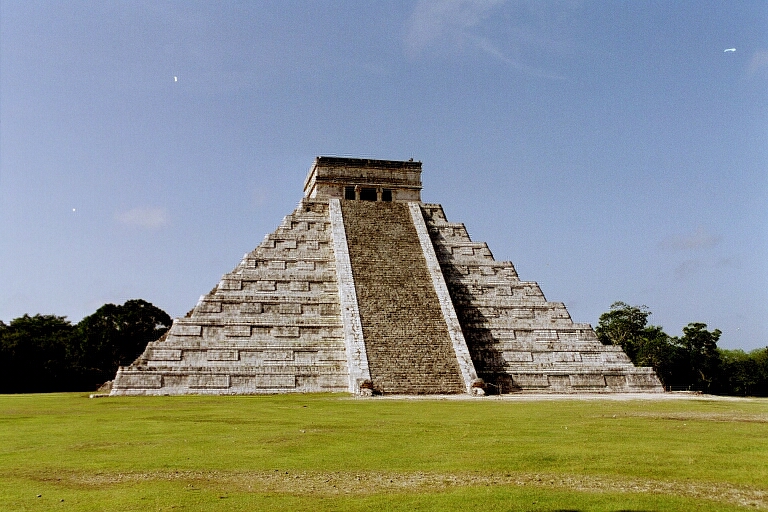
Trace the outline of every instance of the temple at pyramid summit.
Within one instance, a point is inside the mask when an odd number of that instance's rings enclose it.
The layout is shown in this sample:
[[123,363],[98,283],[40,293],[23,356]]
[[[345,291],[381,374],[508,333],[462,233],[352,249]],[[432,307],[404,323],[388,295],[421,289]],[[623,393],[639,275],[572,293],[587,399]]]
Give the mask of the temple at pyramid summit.
[[619,347],[601,345],[590,324],[574,323],[563,303],[547,301],[536,282],[520,280],[511,261],[496,261],[486,243],[472,241],[463,224],[448,221],[441,205],[421,203],[421,162],[317,157],[304,183],[304,196],[294,211],[207,294],[161,338],[151,343],[132,365],[118,369],[111,395],[250,394],[298,392],[346,392],[354,394],[614,393],[664,392],[652,368],[635,367]]

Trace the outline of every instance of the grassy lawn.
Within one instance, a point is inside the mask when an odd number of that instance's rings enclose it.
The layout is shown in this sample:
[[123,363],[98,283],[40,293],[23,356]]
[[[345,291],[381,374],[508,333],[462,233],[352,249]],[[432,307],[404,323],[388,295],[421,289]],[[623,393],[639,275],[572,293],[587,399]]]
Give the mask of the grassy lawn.
[[0,509],[5,510],[396,510],[689,510],[704,511],[768,509],[768,400],[565,400],[523,401],[488,398],[471,400],[406,400],[358,399],[334,395],[296,395],[249,397],[128,397],[89,399],[85,394],[49,394],[41,395],[0,395]]

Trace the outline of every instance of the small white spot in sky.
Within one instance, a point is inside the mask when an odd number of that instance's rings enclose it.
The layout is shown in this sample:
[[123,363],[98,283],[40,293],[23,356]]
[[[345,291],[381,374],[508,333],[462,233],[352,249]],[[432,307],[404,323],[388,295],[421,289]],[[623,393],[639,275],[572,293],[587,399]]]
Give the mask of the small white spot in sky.
[[725,49],[724,52],[736,52],[736,48],[727,48],[729,49]]
[[74,208],[71,210],[74,212],[77,210]]
[[177,82],[178,81],[178,77],[176,76],[174,76],[174,81]]

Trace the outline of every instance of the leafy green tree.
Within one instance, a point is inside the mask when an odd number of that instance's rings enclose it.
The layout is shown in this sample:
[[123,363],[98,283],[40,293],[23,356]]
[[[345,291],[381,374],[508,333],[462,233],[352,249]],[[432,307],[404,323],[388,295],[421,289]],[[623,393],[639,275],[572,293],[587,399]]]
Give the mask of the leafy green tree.
[[73,389],[73,372],[68,360],[68,350],[75,334],[73,326],[66,318],[52,315],[39,315],[31,316],[25,315],[11,321],[8,325],[0,321],[0,392],[5,393],[65,391]]
[[660,326],[648,325],[648,317],[653,313],[645,306],[633,306],[623,302],[616,302],[611,305],[610,311],[601,315],[595,331],[598,338],[603,344],[620,346],[636,366],[652,366],[664,386],[680,386],[682,381],[679,370],[681,355],[675,339],[666,334]]
[[631,306],[621,301],[612,303],[609,312],[604,313],[600,316],[598,325],[595,330],[598,339],[605,345],[620,345],[629,358],[634,361],[644,342],[644,332],[651,313],[646,306]]
[[92,389],[104,382],[113,378],[119,366],[130,364],[141,354],[148,342],[156,340],[167,331],[172,322],[170,316],[162,310],[143,300],[128,300],[124,305],[105,304],[91,315],[84,318],[76,325],[79,338],[78,364],[84,384]]
[[721,361],[717,343],[721,334],[720,330],[709,331],[705,323],[689,323],[683,330],[684,335],[679,339],[678,344],[685,354],[687,363],[687,377],[693,388],[702,391],[709,392],[714,391],[713,384],[720,371]]
[[720,349],[720,369],[715,386],[718,393],[740,396],[768,396],[768,347],[746,353],[742,350],[730,350]]
[[118,366],[130,363],[142,352],[148,342],[159,338],[171,326],[171,319],[164,311],[143,300],[130,300],[121,306],[107,304],[74,326],[66,318],[52,315],[25,315],[6,324],[0,320],[0,393],[69,391],[80,390],[93,390],[100,384],[113,378]]
[[646,306],[632,306],[623,302],[615,302],[608,311],[600,316],[598,325],[595,330],[598,338],[602,343],[621,346],[635,366],[652,366],[665,387],[681,388],[712,392],[718,388],[715,384],[720,370],[720,360],[717,342],[721,333],[718,329],[711,332],[706,329],[706,324],[691,323],[683,329],[684,335],[680,338],[672,337],[665,333],[660,326],[648,326],[648,317],[652,314]]
[[678,382],[681,354],[674,338],[665,333],[660,326],[647,326],[642,331],[636,343],[637,351],[631,359],[634,365],[653,367],[657,375],[664,386],[676,386],[683,385]]
[[768,397],[768,346],[764,348],[755,350],[749,353],[750,357],[755,361],[757,370],[759,377],[757,381],[756,387],[751,394],[757,396]]

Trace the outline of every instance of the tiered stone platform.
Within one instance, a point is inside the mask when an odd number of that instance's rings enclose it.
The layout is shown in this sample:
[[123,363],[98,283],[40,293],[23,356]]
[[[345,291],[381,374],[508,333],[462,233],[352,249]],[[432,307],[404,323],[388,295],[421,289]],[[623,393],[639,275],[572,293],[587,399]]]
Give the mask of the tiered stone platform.
[[486,244],[473,242],[462,224],[448,223],[440,205],[420,203],[421,163],[318,157],[305,180],[305,197],[291,215],[232,271],[183,318],[176,319],[166,336],[150,344],[134,364],[119,369],[112,388],[112,395],[213,394],[244,394],[328,391],[359,393],[435,394],[472,392],[483,378],[488,392],[618,393],[664,391],[652,369],[634,367],[619,347],[600,345],[590,325],[573,323],[564,305],[547,301],[536,283],[520,281],[511,262],[496,262]]

